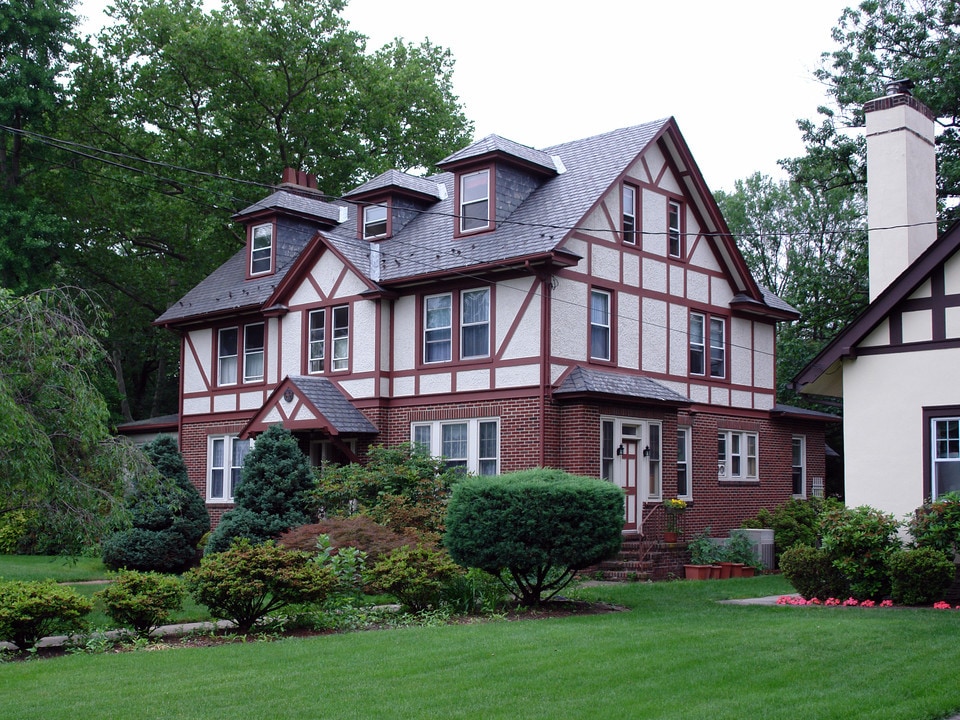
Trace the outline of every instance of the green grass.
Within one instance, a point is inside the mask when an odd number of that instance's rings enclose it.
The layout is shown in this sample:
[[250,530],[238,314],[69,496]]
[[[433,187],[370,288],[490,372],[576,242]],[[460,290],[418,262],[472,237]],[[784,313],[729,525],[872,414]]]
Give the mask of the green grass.
[[108,579],[109,573],[99,558],[76,557],[8,555],[0,555],[0,578],[8,580],[54,580],[58,582],[75,582]]
[[0,665],[0,697],[14,698],[17,718],[363,718],[680,718],[800,720],[809,719],[933,720],[960,709],[960,612],[904,609],[815,608],[723,605],[719,599],[784,593],[790,589],[780,577],[722,581],[643,584],[581,589],[578,594],[630,606],[631,612],[522,622],[495,622],[336,635],[276,642],[106,655],[88,655]]

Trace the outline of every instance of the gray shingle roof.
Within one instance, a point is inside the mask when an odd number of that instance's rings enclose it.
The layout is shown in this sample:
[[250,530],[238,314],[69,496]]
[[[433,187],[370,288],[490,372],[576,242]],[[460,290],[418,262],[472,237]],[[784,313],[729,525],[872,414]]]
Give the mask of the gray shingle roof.
[[348,198],[384,189],[396,188],[427,196],[436,199],[440,199],[440,193],[437,183],[422,177],[412,175],[396,170],[388,170],[347,193],[343,197]]
[[607,395],[613,395],[636,399],[679,404],[689,404],[690,400],[682,395],[651,379],[640,375],[628,375],[623,373],[602,371],[578,366],[571,371],[559,388],[554,391],[554,395],[589,393]]
[[310,403],[335,427],[338,433],[343,434],[368,433],[375,434],[379,431],[328,378],[316,376],[290,376],[290,380]]
[[277,209],[284,210],[331,223],[339,223],[340,211],[340,206],[317,198],[305,196],[296,192],[290,192],[282,189],[234,214],[234,220],[260,211]]
[[528,163],[539,167],[549,174],[557,174],[556,165],[550,153],[532,148],[494,134],[492,134],[450,155],[436,164],[441,168],[475,158],[494,153],[501,153],[515,157]]

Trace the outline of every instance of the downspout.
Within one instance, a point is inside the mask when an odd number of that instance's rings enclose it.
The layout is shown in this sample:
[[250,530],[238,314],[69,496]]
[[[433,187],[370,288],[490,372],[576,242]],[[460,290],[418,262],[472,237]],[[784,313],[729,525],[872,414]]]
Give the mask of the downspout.
[[552,292],[551,277],[548,272],[542,272],[539,277],[541,285],[541,354],[540,391],[539,424],[539,443],[540,447],[539,460],[539,467],[546,467],[546,420],[548,396],[550,384],[550,360],[552,356],[551,335],[551,306]]

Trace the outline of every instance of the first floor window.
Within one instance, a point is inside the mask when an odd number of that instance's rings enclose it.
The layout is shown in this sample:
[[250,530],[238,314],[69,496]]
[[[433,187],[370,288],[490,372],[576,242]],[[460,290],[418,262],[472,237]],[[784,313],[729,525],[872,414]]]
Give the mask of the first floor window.
[[615,453],[614,446],[614,421],[610,420],[603,420],[601,423],[601,470],[600,477],[605,480],[612,481],[615,479],[613,473]]
[[207,487],[207,500],[213,502],[233,502],[235,491],[239,484],[241,472],[245,458],[251,447],[251,442],[247,440],[241,440],[235,436],[211,436],[209,440],[209,449]]
[[684,427],[678,427],[677,434],[677,496],[680,498],[690,498],[692,494],[691,483],[690,461],[691,455],[691,432],[690,428]]
[[233,385],[237,383],[238,371],[238,328],[223,328],[218,331],[218,374],[217,379],[218,385]]
[[443,457],[448,467],[457,468],[480,475],[496,475],[499,471],[499,422],[495,419],[469,419],[468,420],[438,421],[423,423],[413,423],[411,430],[412,442],[429,454]]
[[960,417],[948,417],[944,418],[932,418],[931,423],[932,455],[932,497],[937,498],[947,493],[954,492],[960,492]]
[[792,439],[792,494],[797,497],[805,497],[806,493],[805,484],[806,473],[805,458],[805,436],[794,436]]
[[729,431],[719,431],[718,436],[718,475],[719,479],[735,480],[739,479],[758,480],[758,438],[756,433]]
[[652,423],[648,424],[648,443],[643,450],[648,462],[648,475],[647,500],[658,500],[662,499],[661,488],[661,444],[660,425]]
[[610,361],[611,351],[610,294],[603,291],[595,290],[591,292],[590,317],[590,358]]

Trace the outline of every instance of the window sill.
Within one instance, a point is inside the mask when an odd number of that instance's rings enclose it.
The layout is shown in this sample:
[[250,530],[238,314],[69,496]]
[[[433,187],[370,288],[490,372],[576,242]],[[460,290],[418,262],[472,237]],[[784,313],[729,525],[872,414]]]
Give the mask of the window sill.
[[718,481],[721,485],[733,487],[740,486],[758,486],[760,482],[759,478],[750,479],[742,478],[718,478]]

